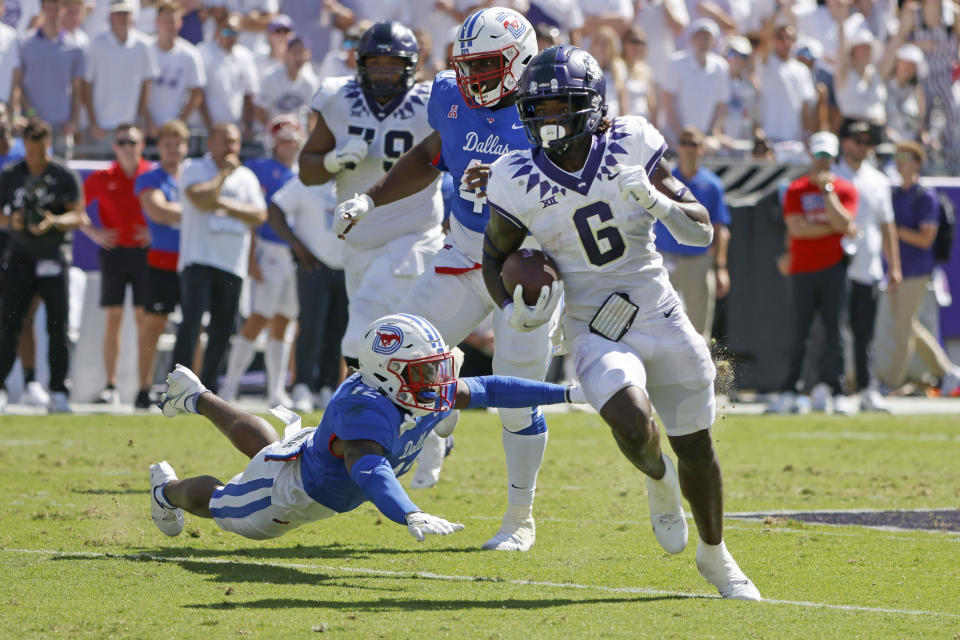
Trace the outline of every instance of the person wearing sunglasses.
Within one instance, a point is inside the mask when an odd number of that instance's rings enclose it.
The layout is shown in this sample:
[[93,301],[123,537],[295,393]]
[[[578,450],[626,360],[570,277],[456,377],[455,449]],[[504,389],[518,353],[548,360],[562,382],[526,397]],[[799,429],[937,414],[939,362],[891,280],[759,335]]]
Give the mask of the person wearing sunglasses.
[[[871,156],[876,143],[875,128],[867,121],[852,121],[841,129],[841,158],[833,169],[837,175],[852,182],[857,190],[859,197],[857,220],[856,250],[848,267],[849,291],[849,320],[854,349],[855,390],[860,393],[860,409],[866,411],[888,411],[877,388],[878,384],[873,374],[872,345],[881,288],[885,288],[888,293],[895,293],[902,279],[898,240],[891,197],[891,185],[886,175],[873,166]],[[884,274],[884,262],[888,268]]]
[[229,123],[241,127],[244,138],[253,136],[254,107],[253,100],[260,90],[260,80],[254,58],[250,50],[238,43],[241,21],[239,14],[229,12],[218,23],[214,38],[198,47],[204,64],[207,83],[204,90],[205,102],[201,107],[201,113],[205,122],[216,123]]
[[[123,309],[127,286],[131,287],[139,337],[145,335],[145,319],[144,308],[148,294],[147,248],[150,243],[150,235],[133,187],[137,177],[152,169],[152,164],[142,157],[144,142],[142,130],[131,124],[122,124],[115,129],[113,140],[115,160],[108,168],[93,172],[84,182],[84,192],[88,211],[97,211],[98,225],[84,225],[83,232],[100,247],[99,260],[101,277],[100,305],[104,312],[103,360],[106,379],[104,388],[94,402],[112,405],[119,405],[120,397],[117,387],[117,377],[123,316]],[[148,354],[140,353],[140,361],[149,360]],[[140,389],[148,386],[141,381]]]

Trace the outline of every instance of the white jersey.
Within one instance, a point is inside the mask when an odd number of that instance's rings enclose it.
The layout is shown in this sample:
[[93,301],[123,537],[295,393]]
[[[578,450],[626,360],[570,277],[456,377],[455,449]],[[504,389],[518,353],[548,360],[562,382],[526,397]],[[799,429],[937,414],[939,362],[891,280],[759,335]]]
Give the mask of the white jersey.
[[[651,175],[666,149],[664,138],[656,128],[640,116],[625,116],[614,119],[608,133],[595,137],[584,167],[578,174],[570,174],[556,167],[541,149],[513,151],[493,164],[487,188],[488,203],[506,213],[507,218],[530,232],[557,264],[565,287],[565,321],[589,321],[612,292],[626,293],[639,308],[637,319],[659,312],[668,313],[680,302],[654,245],[654,218],[631,199],[624,199],[619,183],[619,165],[643,165]],[[577,332],[585,327],[578,324],[567,328]]]
[[[365,191],[384,175],[399,157],[432,132],[427,117],[427,105],[431,90],[430,82],[416,84],[405,95],[383,108],[363,92],[358,82],[352,78],[333,78],[325,81],[313,99],[311,108],[321,114],[340,147],[351,136],[357,136],[369,144],[368,155],[353,169],[345,169],[335,175],[338,200],[342,201]],[[440,225],[444,213],[439,178],[434,183],[416,194],[377,208],[372,218],[356,226],[345,238],[346,242],[357,249],[368,249],[381,246],[398,236],[431,231]]]

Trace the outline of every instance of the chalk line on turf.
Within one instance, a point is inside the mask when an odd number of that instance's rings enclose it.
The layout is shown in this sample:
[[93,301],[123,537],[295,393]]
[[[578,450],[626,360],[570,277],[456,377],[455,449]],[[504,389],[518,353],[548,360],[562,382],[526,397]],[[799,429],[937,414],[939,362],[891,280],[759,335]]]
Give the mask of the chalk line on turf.
[[[164,556],[146,553],[132,554],[119,554],[96,552],[79,552],[30,549],[2,548],[0,552],[15,554],[49,555],[55,557],[81,557],[171,563],[186,562],[215,565],[220,564],[240,565],[334,572],[362,575],[375,575],[401,579],[406,578],[427,579],[456,582],[488,582],[524,586],[644,595],[673,596],[682,598],[720,600],[718,595],[665,590],[642,587],[613,587],[597,585],[514,579],[504,579],[493,577],[453,575],[411,571],[398,571],[357,567],[341,567],[300,563],[268,562],[254,562],[235,559],[222,559]],[[947,612],[825,603],[779,599],[763,599],[764,603],[855,612],[895,614],[960,619],[960,615]]]

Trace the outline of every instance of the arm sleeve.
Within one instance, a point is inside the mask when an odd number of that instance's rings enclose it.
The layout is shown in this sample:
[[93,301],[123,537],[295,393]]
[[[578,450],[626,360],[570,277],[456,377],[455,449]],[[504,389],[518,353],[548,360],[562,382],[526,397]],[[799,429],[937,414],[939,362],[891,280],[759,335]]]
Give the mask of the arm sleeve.
[[568,389],[565,385],[559,385],[520,378],[494,375],[462,378],[470,392],[470,400],[467,408],[497,407],[502,408],[523,408],[533,406],[564,403],[569,402]]
[[917,216],[918,226],[926,224],[934,224],[939,225],[940,219],[939,201],[934,191],[928,191],[923,198],[918,198],[915,205],[918,211]]
[[88,177],[84,183],[85,206],[90,207],[93,202],[98,199],[99,193],[98,184],[99,182],[98,173],[93,173]]
[[802,214],[803,212],[797,189],[796,189],[791,186],[785,192],[782,206],[783,210],[783,215],[785,216]]
[[369,454],[362,457],[353,464],[350,474],[355,483],[359,486],[367,497],[383,514],[396,523],[406,525],[406,514],[420,510],[409,498],[386,459],[382,456]]
[[852,217],[856,217],[859,200],[858,194],[853,184],[845,181],[837,180],[835,183],[835,190],[842,204],[847,210]]
[[134,195],[138,197],[143,192],[149,189],[158,188],[156,177],[153,172],[148,172],[138,176],[135,181],[134,190]]

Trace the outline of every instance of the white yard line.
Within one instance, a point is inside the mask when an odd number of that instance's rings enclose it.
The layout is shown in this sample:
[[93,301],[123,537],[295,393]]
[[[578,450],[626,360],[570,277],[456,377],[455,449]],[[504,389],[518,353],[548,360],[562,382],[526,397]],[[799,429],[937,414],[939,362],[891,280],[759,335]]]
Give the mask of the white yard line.
[[[133,560],[141,561],[146,560],[175,563],[184,562],[215,565],[222,564],[255,566],[382,576],[400,578],[411,578],[458,582],[489,582],[524,586],[645,595],[668,596],[696,599],[720,599],[716,595],[655,589],[642,587],[617,587],[544,581],[509,579],[494,577],[454,575],[425,572],[408,572],[356,567],[343,567],[297,563],[271,562],[254,562],[235,559],[221,559],[159,556],[152,554],[117,554],[94,552],[66,552],[49,550],[2,548],[3,553],[95,558]],[[825,603],[779,599],[764,599],[765,603],[853,612],[886,613],[901,615],[930,616],[940,618],[960,619],[960,614],[933,611]]]

